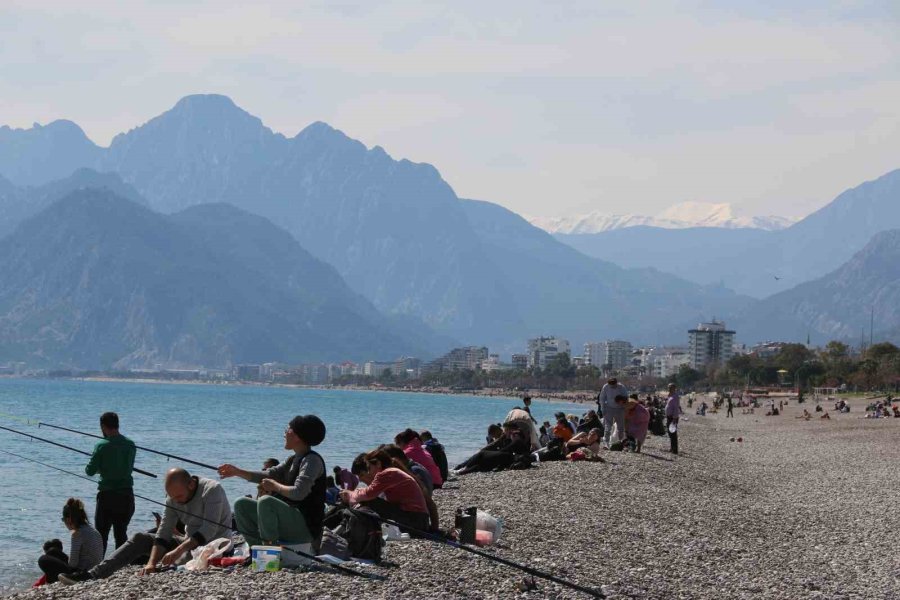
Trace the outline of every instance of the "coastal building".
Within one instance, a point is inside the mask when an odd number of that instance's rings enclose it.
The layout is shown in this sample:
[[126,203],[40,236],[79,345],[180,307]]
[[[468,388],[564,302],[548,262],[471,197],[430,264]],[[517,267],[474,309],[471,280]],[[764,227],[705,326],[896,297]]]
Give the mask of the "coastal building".
[[632,343],[621,340],[608,340],[602,343],[604,364],[609,365],[612,370],[619,370],[631,365],[631,361],[633,352]]
[[381,377],[385,370],[392,371],[394,364],[389,362],[368,361],[364,363],[363,372],[364,376],[377,377]]
[[528,367],[533,368],[537,367],[543,369],[559,354],[570,354],[570,346],[568,340],[555,337],[543,337],[528,339]]
[[690,366],[697,370],[703,370],[709,366],[723,364],[729,360],[733,354],[735,331],[727,329],[724,322],[714,320],[707,323],[700,323],[697,328],[688,331],[688,348],[690,359]]
[[261,365],[257,364],[242,364],[235,367],[235,375],[236,379],[244,381],[259,381],[261,374]]
[[419,377],[421,369],[421,360],[414,357],[401,357],[395,360],[391,368],[392,374],[396,377],[415,379]]
[[512,368],[518,370],[526,370],[528,367],[528,354],[512,354],[511,359]]
[[598,342],[589,342],[584,344],[583,349],[583,358],[587,366],[595,366],[599,368],[602,367],[604,354],[603,355],[602,343]]
[[673,349],[657,354],[654,358],[650,372],[654,377],[661,378],[670,378],[677,374],[678,370],[684,365],[690,365],[691,359],[691,355],[685,347],[680,349]]
[[470,347],[455,348],[443,356],[427,364],[422,370],[426,372],[465,370],[476,370],[481,369],[483,363],[489,359],[489,352],[487,347],[469,346]]

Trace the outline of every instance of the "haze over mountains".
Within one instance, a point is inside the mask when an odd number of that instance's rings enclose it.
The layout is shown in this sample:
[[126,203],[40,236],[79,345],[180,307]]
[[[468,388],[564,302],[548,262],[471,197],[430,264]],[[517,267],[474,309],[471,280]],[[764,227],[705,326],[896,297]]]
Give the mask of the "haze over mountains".
[[[758,341],[770,331],[753,323],[754,301],[727,288],[760,297],[834,270],[884,228],[900,226],[898,171],[841,195],[834,203],[782,231],[737,227],[728,205],[687,205],[666,213],[669,220],[704,219],[724,226],[674,229],[633,225],[592,234],[549,234],[495,203],[459,199],[433,166],[392,159],[380,146],[370,149],[323,123],[314,123],[292,138],[275,133],[223,96],[187,96],[166,113],[114,138],[109,148],[96,147],[72,122],[59,122],[26,130],[0,129],[0,238],[32,215],[55,226],[30,230],[58,238],[53,213],[69,205],[58,200],[68,191],[102,188],[109,198],[121,196],[171,216],[147,213],[184,253],[177,258],[157,249],[150,255],[173,265],[171,273],[193,269],[192,256],[223,278],[216,286],[222,306],[188,285],[169,325],[145,325],[137,347],[117,338],[113,328],[102,329],[102,353],[89,356],[89,363],[141,364],[152,360],[213,365],[256,357],[262,341],[249,335],[250,314],[274,316],[286,310],[295,319],[281,332],[267,324],[274,354],[253,360],[388,358],[401,354],[435,355],[455,343],[488,345],[496,352],[523,351],[526,338],[548,333],[569,338],[575,349],[589,339],[622,338],[639,343],[684,343],[686,329],[714,316],[742,323],[741,341]],[[11,348],[75,365],[85,338],[74,334],[85,322],[46,325],[48,310],[25,300],[38,283],[17,279],[9,269],[5,304],[0,304],[0,340],[17,340]],[[62,300],[79,287],[60,273],[50,279],[60,285],[54,292],[40,279],[40,288],[69,314],[87,315],[96,297],[80,293],[78,306]],[[19,230],[2,241],[26,246],[46,264],[18,252],[16,266],[35,276],[56,268],[47,254]],[[90,271],[91,282],[107,271],[118,284],[137,289],[145,284],[114,262]],[[71,246],[56,245],[53,250],[86,259],[91,242],[67,228]],[[117,295],[103,305],[123,323],[135,312],[129,296]],[[195,322],[210,305],[218,320],[201,336]],[[246,275],[244,285],[218,271],[220,263]],[[334,318],[354,323],[361,333],[353,338]],[[211,339],[222,339],[228,356],[214,354]],[[304,267],[294,273],[289,257],[295,257]],[[177,287],[189,283],[174,277],[165,284]],[[247,295],[247,287],[269,291]],[[53,343],[68,349],[54,355]],[[158,313],[151,322],[169,322]],[[312,342],[290,343],[286,336]],[[187,302],[196,291],[199,304]],[[69,271],[79,266],[66,259]]]

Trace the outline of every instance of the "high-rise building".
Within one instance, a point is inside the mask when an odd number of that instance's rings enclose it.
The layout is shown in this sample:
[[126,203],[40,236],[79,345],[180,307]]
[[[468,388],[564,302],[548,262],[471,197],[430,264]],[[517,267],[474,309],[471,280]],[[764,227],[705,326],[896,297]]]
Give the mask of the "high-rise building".
[[528,340],[528,367],[531,368],[537,367],[543,369],[559,354],[570,354],[570,350],[569,341],[554,337],[540,337]]
[[528,367],[528,354],[512,354],[511,359],[511,363],[514,369],[525,371]]
[[603,348],[604,364],[610,365],[613,370],[618,370],[630,365],[632,359],[633,349],[631,343],[623,340],[608,340],[603,343]]
[[702,370],[711,365],[721,365],[728,361],[733,355],[735,331],[727,330],[724,322],[714,320],[707,323],[700,323],[696,329],[689,330],[688,349],[691,367],[697,370]]
[[489,354],[487,347],[483,347],[469,346],[471,347],[455,348],[445,355],[429,363],[423,367],[423,372],[431,372],[449,370],[473,370],[480,369],[483,362],[488,360]]

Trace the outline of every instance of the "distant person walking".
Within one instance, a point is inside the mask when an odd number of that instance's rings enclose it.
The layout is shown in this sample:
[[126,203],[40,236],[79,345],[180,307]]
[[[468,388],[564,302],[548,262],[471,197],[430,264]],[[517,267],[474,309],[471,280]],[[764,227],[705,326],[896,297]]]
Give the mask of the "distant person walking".
[[678,433],[677,429],[680,415],[682,411],[680,404],[680,396],[674,383],[668,384],[668,398],[665,409],[667,430],[670,438],[670,453],[678,455]]
[[623,396],[627,398],[628,394],[627,389],[623,384],[619,384],[616,377],[610,377],[598,396],[598,407],[601,412],[603,420],[604,440],[604,445],[609,448],[613,422],[616,422],[618,442],[624,440],[625,434],[625,413],[624,404],[615,402],[618,396]]
[[102,539],[105,554],[110,529],[113,530],[116,549],[128,541],[127,528],[135,510],[132,473],[136,452],[135,443],[119,433],[119,416],[113,412],[107,412],[100,416],[100,427],[104,439],[96,444],[90,460],[84,470],[87,475],[92,476],[99,473],[98,492],[96,500],[95,520],[94,524]]
[[727,412],[726,417],[732,417],[733,419],[733,401],[731,396],[730,395],[726,397],[727,401]]

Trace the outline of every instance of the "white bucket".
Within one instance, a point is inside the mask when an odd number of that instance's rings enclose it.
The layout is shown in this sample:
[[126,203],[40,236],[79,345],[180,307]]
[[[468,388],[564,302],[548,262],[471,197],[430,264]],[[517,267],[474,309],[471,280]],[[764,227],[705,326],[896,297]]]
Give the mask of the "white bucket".
[[255,545],[251,547],[251,570],[255,572],[270,572],[279,571],[281,567],[282,551],[281,546],[261,546]]
[[293,550],[304,553],[308,555],[314,555],[312,547],[310,543],[293,544],[281,543],[281,567],[286,568],[290,567],[307,566],[314,564],[315,561],[292,551]]

